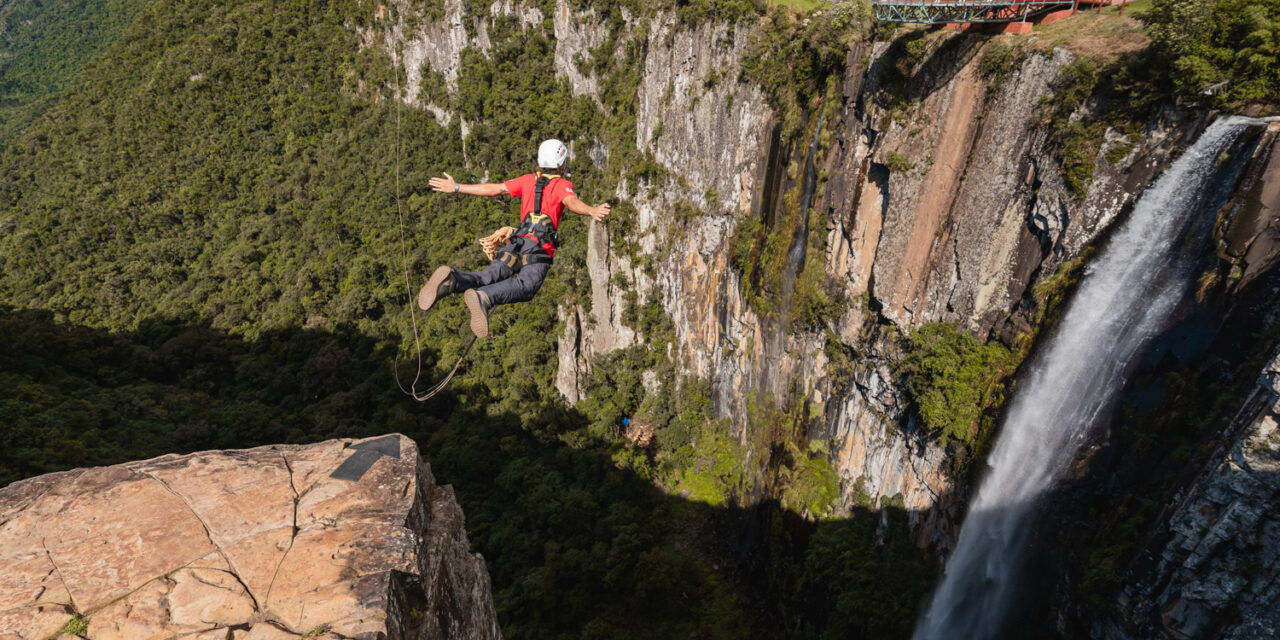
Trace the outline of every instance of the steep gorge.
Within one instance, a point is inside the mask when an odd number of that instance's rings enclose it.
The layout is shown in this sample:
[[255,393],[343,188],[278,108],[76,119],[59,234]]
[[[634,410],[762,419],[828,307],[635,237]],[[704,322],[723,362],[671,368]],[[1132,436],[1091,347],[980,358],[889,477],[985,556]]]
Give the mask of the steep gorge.
[[[476,525],[469,534],[493,571],[495,608],[509,637],[568,632],[673,638],[709,628],[734,634],[904,635],[934,570],[928,562],[950,549],[1019,362],[1044,340],[1081,270],[1146,187],[1214,118],[1204,110],[1167,106],[1152,112],[1109,112],[1107,84],[1090,77],[1089,52],[1037,34],[1023,40],[946,32],[870,29],[855,3],[802,16],[741,6],[482,2],[300,3],[265,12],[250,4],[158,3],[50,114],[25,131],[0,159],[0,255],[3,322],[24,340],[2,359],[6,403],[21,426],[4,435],[4,477],[194,450],[404,431],[420,441]],[[480,264],[474,238],[509,220],[509,207],[428,193],[425,178],[449,170],[465,182],[493,181],[527,169],[530,143],[552,134],[572,143],[572,177],[587,201],[614,200],[615,216],[604,225],[573,219],[539,303],[499,310],[494,337],[477,345],[466,371],[436,404],[415,406],[397,396],[386,365],[399,347],[401,375],[420,331],[426,376],[456,356],[459,304],[410,320],[400,271]],[[1157,611],[1133,621],[1101,594],[1153,594],[1127,541],[1162,525],[1150,516],[1205,463],[1213,427],[1166,439],[1124,406],[1052,499],[1064,530],[1052,584],[1040,585],[1060,631],[1152,628]],[[1169,332],[1206,316],[1230,320],[1232,361],[1144,362],[1126,395],[1237,405],[1262,363],[1239,354],[1274,351],[1271,321],[1231,324],[1247,314],[1270,318],[1274,246],[1274,132],[1259,135],[1245,174],[1215,258],[1196,283],[1206,303]],[[960,421],[972,440],[938,426],[918,382],[922,343],[982,355],[959,368],[994,371],[962,382],[974,399]],[[1191,579],[1181,616],[1159,624],[1195,630],[1221,623],[1221,594]],[[1088,121],[1087,163],[1069,156],[1065,130]],[[1175,423],[1195,413],[1163,404],[1150,414]],[[1112,490],[1117,477],[1143,488],[1127,503]],[[1178,518],[1182,546],[1209,539]],[[1214,565],[1245,566],[1259,555],[1248,549]],[[1165,566],[1154,580],[1183,585]]]
[[[711,381],[717,414],[730,418],[732,434],[746,444],[751,397],[821,416],[808,425],[806,439],[824,442],[841,481],[839,511],[891,499],[914,512],[919,539],[948,546],[967,486],[949,474],[944,450],[914,421],[911,394],[900,372],[904,334],[932,322],[956,323],[977,336],[1029,341],[1039,306],[1031,290],[1077,256],[1131,205],[1163,164],[1203,126],[1203,115],[1168,111],[1147,123],[1136,145],[1122,134],[1109,134],[1097,152],[1097,170],[1083,199],[1067,185],[1043,112],[1077,56],[1063,48],[1022,54],[996,77],[983,69],[983,56],[1004,44],[982,36],[935,34],[918,39],[925,53],[910,61],[901,42],[851,42],[842,68],[821,83],[834,89],[802,109],[802,136],[782,139],[783,118],[741,66],[758,34],[746,24],[683,23],[670,13],[651,18],[629,17],[610,39],[619,57],[630,40],[643,39],[636,99],[636,146],[669,171],[665,177],[621,181],[618,194],[637,208],[631,228],[590,226],[586,241],[591,303],[560,308],[565,327],[559,341],[557,388],[572,403],[582,398],[593,361],[646,339],[624,316],[628,308],[658,302],[673,324],[672,358],[681,374]],[[768,252],[808,245],[807,225],[825,225],[821,262],[782,265],[783,288],[764,311],[753,304],[730,246],[746,220],[785,237]],[[599,99],[599,82],[576,65],[605,39],[608,28],[592,10],[577,10],[560,1],[555,12],[556,71],[576,93]],[[816,279],[834,301],[821,325],[807,328],[791,321],[791,299],[801,270],[818,268]],[[476,21],[476,46],[483,47],[485,16],[466,16],[461,4],[449,6],[451,24]],[[516,10],[523,24],[539,24],[532,11],[493,4],[489,17]],[[461,50],[437,47],[454,55],[453,61],[426,60],[430,69],[448,76]],[[833,352],[849,359],[848,371],[833,376]],[[804,175],[811,146],[817,145],[816,175]],[[811,211],[798,209],[801,191],[815,192]],[[443,29],[427,20],[417,33],[425,35]],[[406,55],[406,76],[421,74]],[[607,155],[610,149],[593,147],[590,158]],[[658,393],[657,379],[649,378],[645,388]],[[751,258],[779,266],[767,255]]]

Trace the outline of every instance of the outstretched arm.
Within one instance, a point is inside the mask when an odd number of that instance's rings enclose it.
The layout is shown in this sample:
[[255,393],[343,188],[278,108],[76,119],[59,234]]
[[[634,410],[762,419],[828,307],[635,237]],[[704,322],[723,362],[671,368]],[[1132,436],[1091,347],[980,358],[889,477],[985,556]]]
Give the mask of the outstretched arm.
[[586,204],[575,195],[570,195],[563,199],[564,205],[572,211],[577,214],[590,216],[598,222],[602,222],[607,218],[610,213],[611,205],[607,203],[602,203],[593,207]]
[[428,182],[434,191],[450,193],[454,192],[472,195],[489,196],[508,195],[508,191],[504,184],[499,183],[471,184],[458,184],[450,174],[443,172],[444,178],[432,177]]

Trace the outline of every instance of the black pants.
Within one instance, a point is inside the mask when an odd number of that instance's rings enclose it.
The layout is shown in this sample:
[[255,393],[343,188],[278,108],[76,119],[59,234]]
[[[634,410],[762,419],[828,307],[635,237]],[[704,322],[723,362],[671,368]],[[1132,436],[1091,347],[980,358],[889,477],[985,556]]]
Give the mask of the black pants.
[[[545,279],[551,265],[546,263],[524,265],[517,273],[499,259],[495,258],[483,271],[474,272],[453,271],[455,282],[455,291],[460,292],[471,289],[478,289],[486,293],[494,306],[527,301],[533,298]],[[518,256],[533,253],[545,254],[543,250],[533,239],[521,237],[516,239],[504,250],[513,251]]]

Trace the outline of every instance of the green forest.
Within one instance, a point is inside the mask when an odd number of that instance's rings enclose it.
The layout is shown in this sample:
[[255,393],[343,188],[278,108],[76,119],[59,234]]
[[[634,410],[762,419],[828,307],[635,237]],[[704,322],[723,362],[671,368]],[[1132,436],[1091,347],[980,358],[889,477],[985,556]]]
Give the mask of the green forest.
[[[555,44],[547,29],[523,30],[514,18],[493,18],[488,56],[466,52],[457,93],[447,94],[437,73],[423,79],[424,96],[467,118],[470,128],[464,153],[459,117],[442,127],[429,112],[400,106],[392,52],[360,47],[360,32],[406,16],[378,15],[373,4],[357,2],[232,2],[155,0],[37,117],[12,138],[0,157],[0,318],[8,342],[0,363],[0,483],[76,466],[109,464],[167,453],[402,432],[418,440],[438,479],[455,486],[474,548],[487,559],[503,632],[508,638],[629,637],[905,637],[938,566],[910,540],[907,512],[891,505],[836,520],[817,518],[831,511],[836,479],[823,454],[802,442],[807,409],[753,402],[752,429],[775,437],[750,451],[724,435],[703,381],[678,378],[665,355],[669,331],[659,306],[645,305],[630,314],[648,342],[600,362],[579,407],[567,410],[555,390],[556,301],[586,299],[585,218],[566,220],[554,270],[534,303],[502,308],[493,317],[494,336],[474,347],[463,372],[443,395],[421,405],[398,392],[392,367],[411,380],[416,365],[408,297],[437,263],[477,269],[485,262],[475,240],[515,216],[511,202],[430,194],[426,179],[447,171],[465,183],[524,174],[540,139],[598,140],[612,150],[603,169],[578,160],[569,167],[582,199],[596,203],[615,193],[621,176],[657,175],[663,169],[635,149],[634,97],[642,51],[610,41],[587,61],[604,78],[603,105],[571,96],[565,83],[527,70],[551,68]],[[464,310],[450,299],[419,321],[425,378],[434,379],[451,365],[462,343]],[[627,446],[619,434],[621,417],[644,415],[658,434],[653,452]],[[690,21],[760,12],[753,4],[681,6]],[[635,214],[627,201],[616,201],[608,233],[623,238]],[[747,455],[774,455],[776,478],[744,472]],[[646,394],[639,374],[650,367],[665,371],[662,393]],[[401,246],[395,173],[398,144],[405,239]],[[615,36],[623,26],[620,6],[600,7]],[[55,64],[56,50],[38,49],[43,64]]]
[[1141,16],[1152,38],[1152,45],[1137,64],[1150,66],[1141,75],[1151,74],[1163,93],[1173,93],[1187,99],[1208,101],[1217,106],[1236,107],[1259,103],[1280,104],[1280,0],[1154,0],[1151,8]]
[[75,83],[80,72],[97,58],[134,20],[146,5],[146,0],[11,0],[0,6],[0,145],[6,145],[24,127],[41,114]]
[[[410,317],[411,295],[437,264],[476,269],[486,262],[475,240],[514,219],[514,203],[429,193],[427,179],[446,171],[465,183],[529,172],[536,143],[548,136],[609,149],[603,167],[578,154],[569,169],[582,200],[615,205],[606,230],[625,250],[636,209],[617,195],[621,181],[662,176],[666,169],[636,148],[635,102],[648,15],[669,8],[685,21],[761,21],[745,67],[782,113],[788,139],[816,135],[804,113],[810,100],[835,92],[848,38],[868,32],[864,2],[804,23],[783,9],[743,0],[622,0],[592,5],[610,31],[605,43],[577,63],[602,79],[599,105],[552,75],[555,42],[550,22],[523,28],[515,17],[489,17],[489,52],[465,51],[455,93],[437,72],[423,78],[421,96],[457,115],[446,125],[395,98],[408,80],[395,64],[401,52],[360,45],[365,34],[441,14],[441,5],[410,3],[411,13],[360,0],[114,0],[95,3],[28,0],[0,7],[0,336],[0,485],[47,472],[199,450],[403,433],[418,441],[438,480],[455,486],[473,546],[487,559],[503,634],[511,638],[905,638],[939,569],[934,554],[913,544],[907,512],[889,500],[833,518],[839,483],[822,447],[805,441],[815,405],[804,399],[787,406],[752,397],[747,420],[751,446],[739,445],[712,408],[708,381],[680,376],[668,353],[673,328],[656,302],[626,310],[645,342],[596,362],[585,399],[569,410],[554,389],[558,302],[590,303],[585,258],[586,218],[567,218],[552,272],[535,302],[501,308],[450,389],[428,403],[415,403],[395,386],[415,372],[414,327],[423,340],[423,379],[435,380],[456,361],[466,330],[460,301],[448,298],[430,315]],[[1154,64],[1139,80],[1162,96],[1196,93],[1192,82],[1232,80],[1217,104],[1276,100],[1275,66],[1266,61],[1278,12],[1272,0],[1218,0],[1203,18],[1216,26],[1187,41],[1159,35],[1188,9],[1176,0],[1156,0],[1144,19],[1173,69]],[[983,441],[1018,355],[939,325],[910,338],[909,375],[926,427],[945,441]],[[778,289],[768,266],[750,260],[781,237],[749,226],[737,240],[741,263],[753,305],[767,310]],[[801,278],[791,323],[815,327],[832,306],[817,283]],[[633,448],[620,436],[621,419],[640,416],[656,433],[652,449]],[[651,394],[640,381],[647,370],[664,382]],[[981,408],[961,416],[947,409],[957,402]],[[534,2],[548,17],[555,4]]]

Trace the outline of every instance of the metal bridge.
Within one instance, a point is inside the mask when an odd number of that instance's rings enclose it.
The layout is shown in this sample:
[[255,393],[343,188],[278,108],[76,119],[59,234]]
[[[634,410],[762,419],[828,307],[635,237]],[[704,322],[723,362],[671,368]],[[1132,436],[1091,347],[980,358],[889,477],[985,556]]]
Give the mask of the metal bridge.
[[932,24],[936,25],[947,24],[1001,23],[1030,21],[1049,13],[1076,10],[1079,5],[1107,5],[1120,3],[1124,0],[872,0],[873,13],[876,20],[891,22]]

